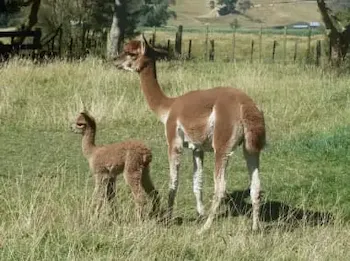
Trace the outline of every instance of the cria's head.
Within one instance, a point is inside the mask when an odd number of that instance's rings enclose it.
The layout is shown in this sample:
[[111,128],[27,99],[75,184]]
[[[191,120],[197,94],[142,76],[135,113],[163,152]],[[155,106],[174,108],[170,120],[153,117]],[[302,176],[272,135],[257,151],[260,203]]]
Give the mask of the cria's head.
[[159,49],[156,49],[150,46],[144,36],[142,34],[143,39],[140,41],[132,40],[125,44],[124,48],[120,55],[114,60],[114,63],[118,69],[123,69],[129,71],[137,72],[141,72],[147,65],[154,62],[157,58],[166,57],[168,53]]
[[89,128],[96,129],[96,124],[94,118],[86,111],[82,111],[77,117],[74,124],[73,123],[72,129],[75,133],[82,134],[84,134],[87,129]]

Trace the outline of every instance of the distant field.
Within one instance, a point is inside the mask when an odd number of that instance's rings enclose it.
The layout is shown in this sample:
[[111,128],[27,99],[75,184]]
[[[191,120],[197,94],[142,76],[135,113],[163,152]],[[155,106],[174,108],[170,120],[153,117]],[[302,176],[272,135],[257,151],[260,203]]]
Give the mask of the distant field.
[[[217,219],[208,233],[199,237],[195,233],[202,223],[195,222],[195,200],[192,190],[192,165],[190,152],[185,151],[180,172],[180,185],[175,207],[175,216],[179,222],[167,228],[151,220],[140,224],[136,223],[130,192],[121,177],[118,181],[117,192],[118,218],[102,216],[99,220],[91,217],[89,208],[93,187],[88,165],[81,152],[81,136],[70,132],[70,125],[84,104],[96,118],[98,126],[97,144],[135,138],[142,139],[151,146],[154,156],[151,169],[151,176],[162,197],[162,206],[166,206],[169,167],[163,126],[150,111],[141,92],[137,74],[119,71],[97,59],[89,58],[85,61],[69,63],[58,61],[44,65],[35,65],[27,61],[15,60],[1,67],[0,75],[0,260],[8,261],[67,260],[197,260],[319,260],[350,260],[350,177],[349,173],[350,127],[350,77],[324,68],[296,64],[288,65],[215,62],[161,62],[157,65],[159,82],[166,93],[173,96],[192,90],[222,85],[234,86],[247,92],[264,111],[267,129],[268,145],[261,157],[261,177],[264,194],[261,214],[262,232],[251,234],[250,202],[244,191],[248,186],[248,175],[240,148],[231,158],[227,173],[227,190],[234,200],[222,205],[222,214],[231,206],[231,211]],[[213,191],[213,155],[209,153],[205,157],[204,180],[204,200],[208,211]]]
[[261,26],[268,27],[279,25],[283,25],[303,21],[307,22],[316,21],[320,22],[321,18],[317,6],[316,1],[293,1],[271,0],[252,0],[252,2],[255,6],[247,11],[244,15],[231,15],[219,17],[213,17],[210,10],[207,5],[208,1],[206,0],[178,0],[173,8],[177,13],[178,16],[176,20],[172,20],[168,23],[171,25],[178,25],[180,24],[194,27],[209,23],[213,26],[227,26],[237,18],[239,25],[243,27],[256,28]]

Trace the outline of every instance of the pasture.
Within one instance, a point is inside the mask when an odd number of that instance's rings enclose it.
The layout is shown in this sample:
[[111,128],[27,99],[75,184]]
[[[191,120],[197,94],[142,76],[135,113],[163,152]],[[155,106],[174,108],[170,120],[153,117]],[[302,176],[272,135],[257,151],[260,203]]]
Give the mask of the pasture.
[[[232,198],[221,207],[222,215],[215,221],[210,231],[202,236],[195,235],[203,221],[196,221],[195,199],[192,190],[192,158],[189,151],[185,151],[181,167],[179,192],[176,199],[174,224],[168,228],[151,220],[139,225],[136,221],[132,197],[122,178],[118,179],[117,194],[118,214],[116,218],[103,217],[96,219],[91,217],[89,207],[93,188],[91,175],[81,151],[81,137],[70,131],[70,126],[84,104],[97,119],[97,144],[133,138],[143,139],[153,150],[151,176],[162,197],[162,206],[166,206],[168,178],[167,150],[163,126],[150,111],[140,90],[137,74],[119,71],[95,58],[89,58],[84,61],[70,63],[58,61],[45,65],[34,65],[29,61],[14,60],[0,68],[0,260],[238,260],[349,260],[350,256],[350,187],[349,163],[350,133],[350,76],[309,66],[294,64],[282,66],[278,64],[207,62],[200,61],[188,62],[174,61],[158,63],[158,79],[167,95],[178,95],[191,90],[222,85],[236,86],[246,91],[264,111],[268,133],[268,146],[262,154],[261,165],[261,180],[264,193],[261,215],[263,230],[255,235],[250,230],[251,221],[249,197],[245,198],[244,190],[248,187],[248,176],[240,148],[231,158],[227,173],[227,189]],[[208,210],[213,190],[213,154],[206,154],[204,174],[204,199]]]

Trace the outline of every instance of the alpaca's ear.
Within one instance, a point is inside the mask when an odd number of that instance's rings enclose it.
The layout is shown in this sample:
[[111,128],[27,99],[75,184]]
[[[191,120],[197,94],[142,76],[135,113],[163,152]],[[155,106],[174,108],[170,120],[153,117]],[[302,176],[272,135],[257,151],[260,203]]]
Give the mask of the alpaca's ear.
[[149,46],[149,45],[146,39],[144,34],[142,33],[141,49],[141,54],[143,55],[145,54],[147,49]]

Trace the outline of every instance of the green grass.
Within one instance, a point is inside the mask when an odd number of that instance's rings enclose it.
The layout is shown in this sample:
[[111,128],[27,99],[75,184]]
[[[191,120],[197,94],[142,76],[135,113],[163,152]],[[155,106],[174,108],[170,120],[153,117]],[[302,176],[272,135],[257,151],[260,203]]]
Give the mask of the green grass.
[[[202,224],[195,222],[195,201],[192,191],[192,166],[190,152],[184,152],[179,191],[176,201],[175,214],[183,222],[166,228],[150,220],[140,225],[135,220],[130,192],[120,177],[117,188],[118,218],[111,220],[107,217],[97,220],[90,216],[89,207],[93,186],[87,163],[81,154],[80,137],[70,131],[69,127],[84,104],[98,120],[97,144],[139,137],[152,147],[154,156],[151,175],[162,196],[162,205],[166,205],[168,177],[168,168],[164,130],[162,125],[149,110],[141,93],[138,75],[120,71],[93,58],[74,63],[58,62],[35,66],[25,61],[13,61],[1,68],[0,75],[0,260],[350,260],[350,251],[348,245],[350,238],[350,196],[348,168],[349,156],[350,75],[342,75],[319,68],[296,65],[287,66],[237,63],[163,62],[158,65],[158,79],[167,95],[178,95],[190,90],[221,85],[231,85],[245,90],[264,110],[268,132],[268,146],[261,157],[261,176],[264,193],[262,217],[263,231],[256,234],[250,233],[249,200],[239,201],[249,183],[241,151],[232,156],[227,173],[227,188],[237,205],[231,215],[217,219],[209,232],[201,237],[194,234]],[[208,210],[213,189],[213,154],[207,154],[205,161],[205,203]],[[332,222],[326,222],[331,215]]]

